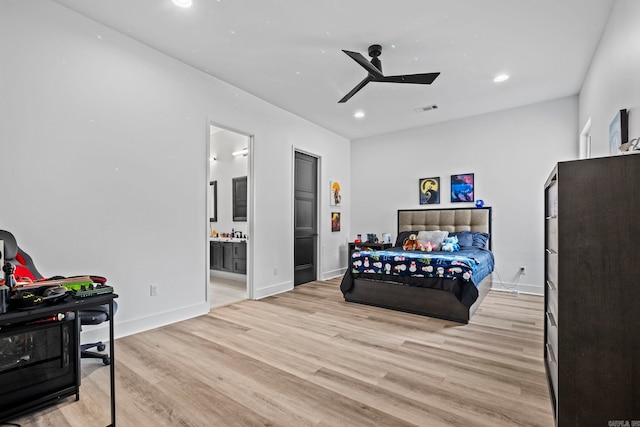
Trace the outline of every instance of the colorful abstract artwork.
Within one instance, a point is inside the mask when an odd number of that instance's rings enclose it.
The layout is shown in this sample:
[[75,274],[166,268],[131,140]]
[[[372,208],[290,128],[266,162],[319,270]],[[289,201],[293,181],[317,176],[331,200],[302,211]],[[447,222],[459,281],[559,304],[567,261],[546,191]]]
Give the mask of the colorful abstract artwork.
[[451,175],[451,202],[474,202],[474,173],[468,174]]

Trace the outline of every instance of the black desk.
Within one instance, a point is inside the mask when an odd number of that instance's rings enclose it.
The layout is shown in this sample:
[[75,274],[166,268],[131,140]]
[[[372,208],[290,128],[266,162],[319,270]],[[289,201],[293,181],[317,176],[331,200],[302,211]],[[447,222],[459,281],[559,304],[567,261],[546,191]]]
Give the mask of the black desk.
[[[86,310],[107,304],[109,307],[109,336],[110,344],[109,348],[111,360],[110,367],[110,393],[111,423],[109,426],[116,426],[115,387],[114,330],[113,326],[112,315],[114,311],[114,300],[118,296],[112,293],[94,296],[81,299],[76,299],[69,297],[62,303],[54,305],[43,305],[30,310],[13,310],[4,314],[0,314],[0,333],[10,325],[24,324],[42,319],[62,313],[72,313],[75,315],[74,324],[74,333],[76,338],[77,348],[75,349],[77,356],[76,360],[78,377],[76,390],[76,401],[79,397],[80,373],[80,317],[78,312],[82,310]],[[40,401],[33,409],[45,406]],[[51,400],[55,399],[54,395]],[[65,396],[69,396],[68,392]]]

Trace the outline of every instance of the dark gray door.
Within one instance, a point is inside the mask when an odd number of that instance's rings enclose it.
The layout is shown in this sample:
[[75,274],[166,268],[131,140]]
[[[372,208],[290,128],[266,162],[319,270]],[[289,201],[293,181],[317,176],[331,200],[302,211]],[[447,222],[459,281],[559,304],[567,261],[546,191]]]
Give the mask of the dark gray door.
[[317,276],[316,258],[317,240],[317,158],[296,151],[295,155],[294,194],[294,286],[316,280]]

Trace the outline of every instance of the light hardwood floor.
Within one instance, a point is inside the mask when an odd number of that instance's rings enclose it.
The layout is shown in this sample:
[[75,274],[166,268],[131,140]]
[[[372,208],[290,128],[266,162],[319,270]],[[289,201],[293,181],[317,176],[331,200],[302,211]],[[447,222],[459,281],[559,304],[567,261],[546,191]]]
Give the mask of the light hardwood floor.
[[211,308],[220,307],[232,303],[247,299],[247,286],[246,282],[224,279],[211,275],[209,283],[209,299]]
[[[543,297],[490,292],[468,325],[344,302],[336,280],[304,284],[289,292],[257,301],[248,300],[214,309],[211,314],[116,340],[117,422],[120,426],[394,426],[554,426],[542,359]],[[104,426],[108,424],[108,369],[96,361],[84,361],[80,402],[70,400],[15,421],[24,426]]]

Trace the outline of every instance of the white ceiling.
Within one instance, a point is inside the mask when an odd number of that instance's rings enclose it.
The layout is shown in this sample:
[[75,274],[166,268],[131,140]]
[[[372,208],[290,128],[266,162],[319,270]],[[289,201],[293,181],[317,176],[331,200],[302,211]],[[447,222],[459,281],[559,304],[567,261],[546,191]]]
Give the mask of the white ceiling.
[[[319,125],[351,139],[394,131],[571,95],[578,93],[615,0],[395,0],[196,0],[190,9],[178,8],[169,0],[53,0],[179,60]],[[371,83],[343,105],[337,102],[366,76],[366,71],[340,50],[358,51],[368,59],[367,49],[370,44],[381,44],[383,48],[381,59],[384,75],[442,72],[432,85]],[[512,77],[499,85],[492,79],[500,73],[508,73]],[[415,108],[438,104],[437,110],[416,113]],[[352,114],[359,109],[367,113],[364,119],[355,119]]]

